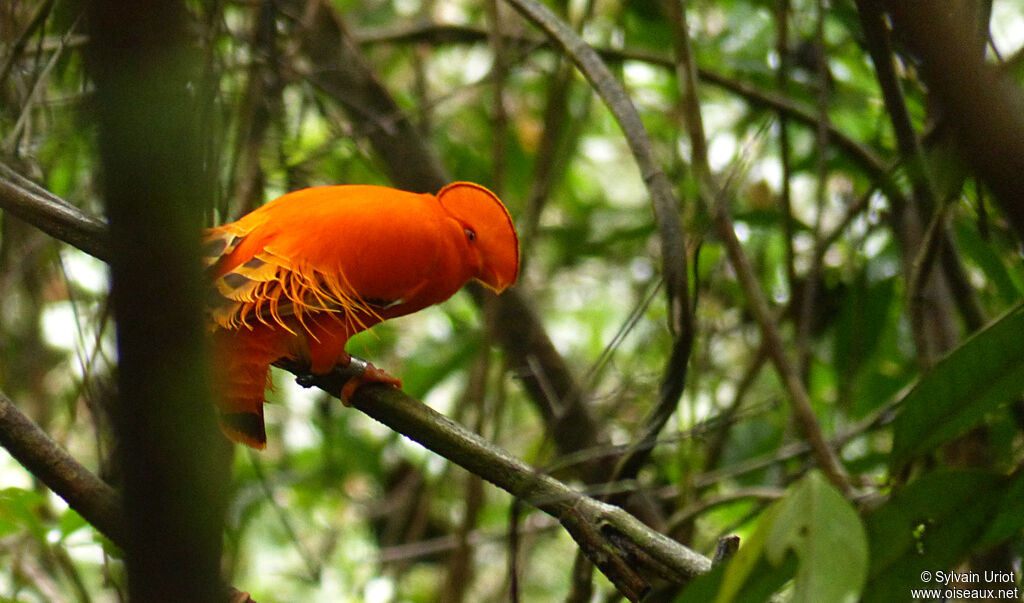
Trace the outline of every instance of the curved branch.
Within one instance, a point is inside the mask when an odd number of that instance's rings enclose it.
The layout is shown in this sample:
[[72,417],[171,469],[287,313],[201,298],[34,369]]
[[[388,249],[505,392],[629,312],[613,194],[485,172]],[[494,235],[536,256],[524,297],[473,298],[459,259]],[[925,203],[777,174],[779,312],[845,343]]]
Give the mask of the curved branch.
[[[622,87],[597,53],[569,26],[544,5],[535,0],[505,0],[521,14],[540,28],[573,62],[594,88],[620,125],[650,195],[660,238],[662,261],[662,277],[665,284],[670,330],[673,336],[673,343],[659,387],[657,404],[645,418],[641,435],[617,463],[611,475],[612,481],[635,476],[649,456],[663,427],[677,407],[684,388],[688,363],[695,335],[695,328],[688,284],[686,245],[680,214],[680,204],[673,192],[671,184],[655,157],[652,143],[636,109]],[[620,502],[621,497],[613,497],[613,501]]]
[[521,14],[540,28],[566,53],[596,90],[621,127],[650,194],[661,240],[662,268],[669,308],[670,327],[675,335],[682,339],[692,339],[693,324],[689,298],[685,242],[680,215],[680,205],[673,192],[670,182],[656,160],[650,139],[637,111],[621,86],[593,48],[584,42],[575,31],[537,0],[505,0]]

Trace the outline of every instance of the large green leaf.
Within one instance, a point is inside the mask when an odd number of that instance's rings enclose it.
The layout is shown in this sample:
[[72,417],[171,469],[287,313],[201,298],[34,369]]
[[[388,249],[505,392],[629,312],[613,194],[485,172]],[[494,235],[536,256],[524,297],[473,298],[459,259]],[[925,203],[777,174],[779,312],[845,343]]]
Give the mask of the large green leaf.
[[[886,363],[892,363],[891,353],[895,344],[893,333],[897,318],[896,287],[897,277],[889,277],[876,281],[870,281],[864,273],[850,285],[848,293],[844,295],[835,322],[835,331],[832,361],[844,395],[849,401],[852,414],[857,417],[865,416],[887,400],[904,384],[897,376],[881,371],[880,367]],[[883,388],[895,381],[900,384],[887,396],[877,396],[870,390]]]
[[1024,389],[1024,306],[1018,306],[976,334],[936,364],[903,398],[901,410],[895,422],[891,466],[895,472],[913,458],[926,453],[964,432],[981,421],[986,414],[1019,397]]
[[39,509],[43,506],[45,501],[39,493],[34,491],[15,487],[0,490],[0,519],[0,533],[10,533],[19,528],[26,530],[40,542],[46,543],[46,533],[47,527],[40,515]]
[[716,603],[734,603],[742,601],[763,600],[796,572],[791,602],[852,601],[859,597],[868,573],[868,543],[865,530],[855,510],[817,471],[811,473],[790,488],[785,497],[766,510],[753,534],[744,542],[725,570],[687,592],[686,601],[696,601],[698,593],[708,601],[712,585],[717,586]]
[[792,601],[809,603],[824,601],[857,601],[867,577],[868,561],[867,537],[859,516],[847,500],[815,470],[810,473],[792,488],[785,498],[778,502],[779,510],[772,525],[765,548],[766,559],[777,566],[791,550],[799,559]]

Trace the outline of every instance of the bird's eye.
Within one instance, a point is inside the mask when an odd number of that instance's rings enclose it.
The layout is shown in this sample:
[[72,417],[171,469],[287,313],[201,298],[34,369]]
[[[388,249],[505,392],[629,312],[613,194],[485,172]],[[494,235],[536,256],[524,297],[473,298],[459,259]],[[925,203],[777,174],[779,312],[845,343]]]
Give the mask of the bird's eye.
[[465,232],[468,240],[470,241],[474,241],[476,239],[476,235],[475,231],[469,228],[465,228]]

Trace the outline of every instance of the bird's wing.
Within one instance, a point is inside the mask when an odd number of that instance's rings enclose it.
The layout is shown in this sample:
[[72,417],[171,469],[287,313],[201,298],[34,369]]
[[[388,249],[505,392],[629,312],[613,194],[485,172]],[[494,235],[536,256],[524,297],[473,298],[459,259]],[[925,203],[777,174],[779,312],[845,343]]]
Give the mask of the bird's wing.
[[413,194],[384,187],[346,185],[304,189],[287,194],[234,222],[207,231],[205,256],[213,284],[213,299],[209,305],[214,323],[228,329],[252,324],[254,320],[292,328],[313,313],[329,312],[350,321],[349,327],[361,327],[359,321],[374,323],[446,299],[466,281],[460,276],[461,264],[450,248],[445,228],[451,229],[434,196]]
[[[279,325],[292,332],[296,322],[303,327],[307,317],[313,312],[327,312],[343,315],[345,320],[361,321],[360,316],[374,316],[396,300],[363,299],[346,280],[341,270],[326,271],[298,262],[274,251],[272,245],[256,245],[247,250],[238,249],[249,236],[258,237],[258,233],[245,232],[242,227],[232,224],[208,231],[204,246],[204,259],[213,278],[207,307],[214,324],[229,329],[251,326],[254,322]],[[237,251],[243,251],[246,257],[238,264]],[[236,264],[225,270],[225,264]]]

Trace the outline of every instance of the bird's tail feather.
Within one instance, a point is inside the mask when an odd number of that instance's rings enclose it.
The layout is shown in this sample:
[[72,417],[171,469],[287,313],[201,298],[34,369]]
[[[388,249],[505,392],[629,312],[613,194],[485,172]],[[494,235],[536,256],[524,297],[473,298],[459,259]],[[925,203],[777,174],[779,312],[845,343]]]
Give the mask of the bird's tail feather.
[[265,401],[265,391],[269,385],[269,368],[271,363],[283,355],[279,348],[280,335],[271,330],[257,328],[253,330],[230,331],[218,330],[214,337],[214,356],[218,367],[217,398],[220,411],[220,428],[229,439],[257,449],[266,448],[266,437],[263,409]]

